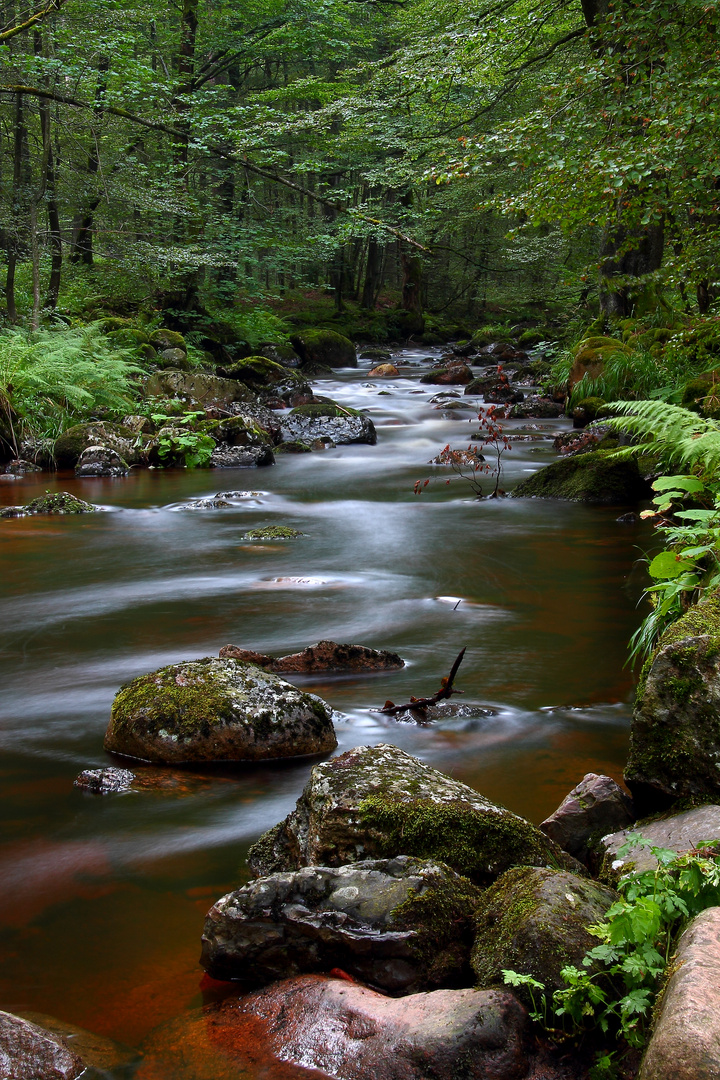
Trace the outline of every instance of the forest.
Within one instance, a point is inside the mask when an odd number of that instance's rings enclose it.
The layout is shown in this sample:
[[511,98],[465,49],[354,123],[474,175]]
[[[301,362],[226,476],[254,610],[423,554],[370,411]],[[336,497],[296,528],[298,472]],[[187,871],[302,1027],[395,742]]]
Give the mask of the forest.
[[14,1080],[302,1080],[307,1074],[339,1080],[700,1080],[720,1073],[720,350],[720,3],[712,0],[191,0],[0,0],[0,683],[4,690],[0,934],[0,1075]]

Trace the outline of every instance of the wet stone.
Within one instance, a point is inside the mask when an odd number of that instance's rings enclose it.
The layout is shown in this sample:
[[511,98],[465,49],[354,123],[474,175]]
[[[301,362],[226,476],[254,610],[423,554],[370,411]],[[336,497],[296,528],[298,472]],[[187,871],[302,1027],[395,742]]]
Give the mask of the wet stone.
[[38,1025],[6,1012],[0,1012],[0,1076],[5,1080],[73,1080],[84,1071],[85,1066],[79,1057],[67,1047],[63,1039]]
[[99,794],[106,794],[128,792],[136,776],[132,771],[113,767],[107,767],[102,769],[88,770],[83,770],[74,781],[74,786]]

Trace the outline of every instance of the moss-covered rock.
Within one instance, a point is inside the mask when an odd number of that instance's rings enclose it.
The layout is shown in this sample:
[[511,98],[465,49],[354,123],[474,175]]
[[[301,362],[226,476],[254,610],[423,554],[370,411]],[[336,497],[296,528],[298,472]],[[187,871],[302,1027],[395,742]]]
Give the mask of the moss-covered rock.
[[337,746],[330,709],[320,698],[300,691],[283,680],[255,666],[230,659],[206,659],[167,666],[122,686],[114,701],[104,744],[106,750],[138,759],[164,762],[221,761],[252,761],[322,754]]
[[301,358],[295,350],[290,344],[276,343],[264,343],[259,348],[258,355],[289,368],[293,368],[298,367],[301,363]]
[[607,362],[619,354],[631,355],[632,350],[623,341],[616,338],[601,336],[591,336],[580,342],[575,351],[574,359],[569,378],[569,385],[571,389],[586,376],[590,379],[598,379],[603,373]]
[[700,796],[716,800],[720,798],[720,592],[716,592],[689,611],[666,631],[643,672],[637,695],[631,730],[630,751],[624,778],[642,813],[664,808],[681,798]]
[[167,399],[178,398],[188,404],[193,404],[201,407],[216,406],[225,408],[236,402],[251,402],[255,400],[255,396],[249,388],[236,380],[224,379],[213,375],[197,372],[187,372],[167,369],[157,372],[148,379],[144,389],[146,396]]
[[692,411],[697,412],[714,419],[720,416],[720,370],[714,370],[698,376],[687,382],[683,389],[681,402],[684,407]]
[[221,898],[208,913],[203,934],[201,964],[213,978],[236,980],[247,986],[260,986],[280,978],[338,968],[391,994],[407,994],[449,985],[470,985],[469,956],[474,932],[473,914],[482,890],[443,864],[401,856],[391,860],[370,860],[337,868],[313,866],[261,878]]
[[311,392],[309,383],[296,372],[280,364],[261,356],[253,356],[235,361],[231,366],[220,368],[218,373],[229,379],[237,380],[256,392],[271,390],[275,396],[282,397],[297,394]]
[[357,358],[354,345],[348,338],[332,330],[320,329],[304,329],[291,336],[291,342],[305,365],[321,365],[332,368],[349,367],[357,367]]
[[212,438],[218,443],[226,443],[232,446],[271,446],[273,441],[270,433],[260,426],[252,416],[241,414],[217,421],[213,420],[200,421],[194,429]]
[[158,352],[160,352],[170,349],[180,349],[187,354],[187,347],[185,339],[181,333],[163,328],[155,331],[149,335],[149,342],[154,345]]
[[59,436],[54,445],[53,454],[58,469],[74,468],[83,452],[90,447],[99,446],[113,450],[130,465],[141,464],[145,461],[148,439],[130,428],[103,421],[97,421],[74,425]]
[[650,489],[634,459],[617,460],[612,451],[594,451],[585,454],[557,461],[520,483],[513,492],[514,497],[538,497],[607,504],[633,504],[650,495]]
[[580,411],[583,415],[584,422],[587,423],[594,421],[600,415],[606,404],[604,399],[597,396],[584,398],[578,402],[573,411],[573,419],[575,416],[575,410]]
[[32,500],[24,508],[25,513],[30,514],[82,514],[99,512],[99,508],[67,492],[58,492],[54,493],[47,493]]
[[502,970],[508,969],[530,976],[544,983],[549,993],[564,986],[559,972],[567,965],[579,966],[586,953],[598,943],[586,929],[601,920],[618,895],[612,889],[569,873],[538,867],[518,867],[509,870],[484,893],[476,911],[476,938],[472,954],[472,963],[479,989],[503,985]]
[[477,792],[417,760],[393,745],[360,746],[329,762],[315,767],[294,811],[251,849],[248,862],[255,873],[262,875],[313,864],[336,866],[366,858],[391,858],[401,854],[440,860],[477,883],[485,884],[513,865],[552,865],[575,869],[580,866],[530,823],[484,798]]
[[245,539],[260,540],[286,540],[298,538],[304,535],[301,531],[285,526],[266,526],[266,527],[250,530],[245,535]]

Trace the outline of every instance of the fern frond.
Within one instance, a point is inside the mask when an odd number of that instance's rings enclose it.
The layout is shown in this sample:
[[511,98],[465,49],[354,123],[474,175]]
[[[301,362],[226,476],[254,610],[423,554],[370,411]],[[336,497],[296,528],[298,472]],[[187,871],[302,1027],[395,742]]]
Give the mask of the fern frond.
[[614,402],[609,406],[616,415],[604,422],[612,429],[625,432],[644,440],[643,445],[630,448],[634,453],[658,451],[665,462],[689,468],[700,468],[706,472],[717,472],[720,468],[720,423],[712,419],[700,416],[682,407],[658,400]]

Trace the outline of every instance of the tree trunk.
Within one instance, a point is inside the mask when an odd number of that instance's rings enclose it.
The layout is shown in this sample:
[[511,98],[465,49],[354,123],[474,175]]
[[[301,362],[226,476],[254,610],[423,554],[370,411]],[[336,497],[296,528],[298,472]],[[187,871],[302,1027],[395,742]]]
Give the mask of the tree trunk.
[[633,286],[621,281],[617,284],[612,283],[615,278],[640,278],[661,269],[664,247],[664,224],[660,223],[643,229],[633,234],[627,232],[621,223],[607,232],[602,247],[603,261],[601,271],[600,301],[602,310],[607,316],[623,318],[633,315],[642,304],[643,298],[642,293],[649,291],[641,286]]
[[372,237],[369,241],[364,281],[361,296],[361,307],[368,309],[374,309],[381,286],[382,280],[381,274],[383,249],[381,245]]
[[416,255],[409,255],[402,250],[400,255],[403,274],[401,307],[405,310],[418,314],[422,314],[422,291],[423,265],[421,257]]
[[11,323],[16,323],[18,317],[15,294],[15,277],[18,258],[22,246],[21,237],[23,210],[26,199],[26,183],[30,181],[26,174],[28,166],[28,153],[27,132],[24,120],[24,108],[22,95],[16,95],[13,131],[13,169],[12,224],[7,236],[7,250],[8,264],[6,280],[6,299],[8,316]]
[[[73,248],[70,257],[71,262],[76,263],[80,262],[86,265],[93,265],[94,259],[93,246],[94,216],[102,197],[93,191],[100,165],[96,131],[93,131],[86,170],[89,179],[88,186],[91,193],[86,207],[76,219],[74,226]],[[98,77],[96,86],[94,115],[97,122],[101,121],[104,113],[104,102],[107,86],[110,63],[108,57],[100,57],[97,67]]]

